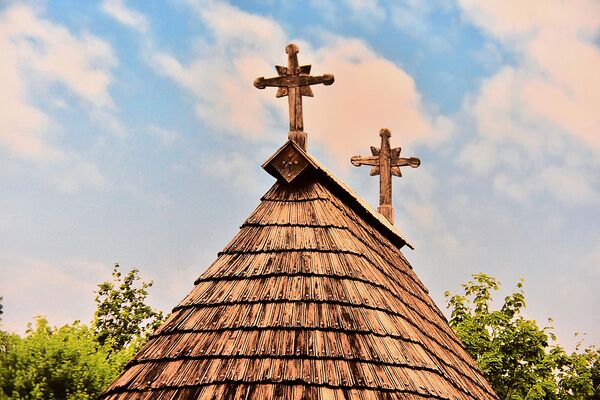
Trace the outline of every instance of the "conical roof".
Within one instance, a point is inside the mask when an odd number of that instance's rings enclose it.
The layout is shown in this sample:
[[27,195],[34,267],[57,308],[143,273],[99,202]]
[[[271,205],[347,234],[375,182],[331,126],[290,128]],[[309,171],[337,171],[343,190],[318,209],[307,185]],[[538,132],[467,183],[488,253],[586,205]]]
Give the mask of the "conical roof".
[[[278,179],[243,225],[239,232],[195,283],[194,287],[101,397],[107,400],[140,399],[363,399],[498,399],[400,250],[407,243],[390,224],[298,146],[290,140],[263,166]],[[290,165],[297,170],[283,169],[281,157],[295,161]]]

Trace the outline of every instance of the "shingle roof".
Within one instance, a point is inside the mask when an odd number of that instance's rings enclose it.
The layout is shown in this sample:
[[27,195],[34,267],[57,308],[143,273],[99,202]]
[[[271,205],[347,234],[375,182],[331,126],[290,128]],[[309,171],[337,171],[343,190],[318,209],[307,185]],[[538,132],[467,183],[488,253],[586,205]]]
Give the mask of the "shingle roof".
[[[259,205],[242,226],[239,232],[195,283],[194,287],[102,396],[105,400],[140,399],[373,399],[497,399],[495,395],[400,250],[406,242],[386,220],[380,217],[354,193],[291,141],[282,148],[306,158],[307,166],[290,182],[280,178],[263,197]],[[269,160],[264,167],[277,177],[277,167]]]

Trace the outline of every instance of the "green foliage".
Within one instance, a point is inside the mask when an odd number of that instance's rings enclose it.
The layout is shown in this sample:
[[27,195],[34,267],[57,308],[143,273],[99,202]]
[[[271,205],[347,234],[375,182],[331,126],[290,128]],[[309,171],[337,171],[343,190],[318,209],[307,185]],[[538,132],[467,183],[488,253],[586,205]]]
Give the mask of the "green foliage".
[[145,303],[148,294],[147,289],[152,286],[152,282],[141,282],[136,286],[140,279],[138,270],[134,268],[123,277],[119,269],[119,265],[115,264],[112,273],[113,280],[100,283],[95,300],[97,305],[92,326],[96,333],[98,342],[107,345],[115,351],[119,351],[127,346],[132,345],[137,348],[147,340],[148,335],[152,333],[162,321],[163,317],[161,312],[154,310]]
[[24,337],[0,331],[0,400],[80,400],[95,399],[122,371],[126,363],[146,340],[147,336],[160,321],[163,315],[145,304],[148,289],[152,284],[141,281],[137,270],[133,269],[122,278],[117,264],[112,273],[113,281],[100,283],[96,298],[97,308],[92,326],[87,326],[77,321],[59,328],[52,328],[44,318],[38,318],[34,325],[30,325]]
[[581,352],[579,348],[570,355],[561,347],[550,342],[556,340],[551,327],[540,328],[534,320],[529,320],[520,315],[525,306],[525,299],[522,281],[518,283],[516,291],[505,298],[504,303],[498,310],[491,310],[492,293],[500,288],[500,284],[496,279],[485,274],[473,274],[473,280],[463,285],[464,295],[445,293],[447,300],[447,307],[451,309],[450,324],[464,343],[467,350],[478,363],[484,374],[501,399],[520,400],[544,399],[549,400],[596,400],[600,399],[600,353],[595,347],[590,347]]
[[127,361],[132,355],[132,351],[124,351],[108,356],[108,350],[96,341],[94,332],[88,327],[78,322],[58,328],[51,328],[45,318],[38,318],[34,326],[30,326],[24,338],[14,334],[5,334],[5,348],[0,355],[0,380],[1,386],[0,399],[26,400],[83,400],[95,398],[120,372]]

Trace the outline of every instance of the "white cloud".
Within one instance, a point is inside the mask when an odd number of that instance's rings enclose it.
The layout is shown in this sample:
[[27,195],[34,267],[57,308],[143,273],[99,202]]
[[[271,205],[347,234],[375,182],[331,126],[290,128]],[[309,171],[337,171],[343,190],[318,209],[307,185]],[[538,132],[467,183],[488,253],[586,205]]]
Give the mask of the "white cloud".
[[598,17],[600,13],[600,4],[593,0],[573,0],[566,3],[560,0],[532,0],[525,2],[514,0],[505,1],[497,0],[482,2],[475,0],[459,0],[460,5],[465,13],[466,17],[477,23],[480,27],[501,40],[517,44],[524,37],[538,34],[541,30],[554,29],[570,34],[579,33],[588,35],[596,32],[600,23]]
[[180,134],[174,130],[168,129],[163,128],[155,125],[149,125],[147,129],[150,134],[155,137],[164,145],[168,146],[173,144],[180,139]]
[[[212,128],[253,141],[278,138],[285,139],[287,128],[287,99],[276,99],[274,89],[269,88],[259,93],[251,84],[257,76],[275,76],[274,64],[285,65],[287,61],[284,48],[288,38],[282,27],[272,19],[247,13],[228,4],[202,1],[195,1],[190,3],[211,32],[212,40],[201,41],[193,61],[185,65],[171,55],[164,52],[154,52],[149,59],[155,69],[194,93],[197,99],[196,114]],[[330,87],[313,87],[316,99],[304,98],[305,129],[309,134],[309,147],[313,140],[325,144],[334,156],[345,164],[349,154],[366,149],[378,139],[379,128],[386,127],[391,129],[398,143],[403,144],[432,135],[436,123],[447,132],[447,123],[436,121],[425,110],[413,79],[401,68],[373,51],[362,40],[342,37],[324,33],[322,38],[326,45],[316,48],[303,41],[296,41],[300,49],[299,60],[301,64],[313,64],[312,74],[335,73],[335,83]],[[331,116],[349,116],[341,118]]]
[[111,48],[105,41],[88,33],[76,35],[63,26],[44,19],[39,11],[21,3],[6,9],[0,16],[0,74],[4,88],[0,92],[0,146],[17,160],[24,160],[44,163],[46,172],[52,177],[61,176],[60,182],[71,173],[69,188],[73,182],[92,181],[96,184],[102,180],[97,169],[87,161],[83,162],[77,154],[61,147],[58,140],[64,132],[62,125],[43,110],[42,106],[69,108],[69,101],[50,94],[41,97],[38,93],[51,93],[50,87],[57,84],[66,89],[92,114],[97,113],[108,114],[114,112],[114,104],[109,92],[109,87],[112,81],[111,70],[117,64]]
[[488,141],[478,140],[466,144],[459,155],[458,160],[461,163],[466,164],[471,166],[473,172],[479,175],[485,175],[491,172],[492,168],[497,164],[496,155],[496,150],[493,144]]
[[2,79],[3,87],[0,91],[0,135],[0,142],[6,146],[11,153],[21,158],[34,159],[55,159],[63,156],[62,151],[45,141],[43,135],[50,124],[48,116],[31,105],[27,102],[25,82],[21,77],[21,72],[16,61],[19,56],[19,48],[9,39],[7,21],[11,16],[4,15],[0,22],[0,53],[4,54],[0,61],[0,75]]
[[271,19],[246,13],[225,3],[196,1],[190,3],[202,21],[212,33],[212,40],[201,41],[197,47],[198,50],[193,61],[186,66],[168,53],[156,52],[150,56],[150,62],[158,72],[172,79],[193,93],[197,98],[196,112],[199,117],[214,129],[252,140],[263,138],[274,131],[273,114],[279,108],[279,116],[283,110],[283,105],[272,106],[265,96],[257,92],[252,83],[257,76],[267,74],[271,71],[275,74],[273,63],[282,52],[281,44],[286,44],[286,36],[281,27]]
[[305,100],[305,128],[309,133],[309,138],[324,144],[327,149],[342,163],[347,164],[349,155],[361,153],[379,142],[379,130],[384,127],[391,130],[394,147],[403,146],[418,139],[422,140],[433,134],[432,119],[422,105],[421,97],[411,76],[392,62],[377,54],[361,40],[329,35],[325,35],[326,45],[313,51],[315,63],[314,74],[329,72],[335,73],[335,83],[330,87],[315,87],[313,91],[318,98]]
[[385,19],[386,15],[384,8],[380,5],[378,0],[344,0],[345,5],[350,11],[351,18],[356,20],[369,27],[374,27],[375,24],[380,23]]
[[17,58],[9,60],[3,56],[4,63],[16,63],[21,76],[27,72],[32,72],[49,82],[57,82],[65,86],[78,96],[96,106],[112,106],[112,100],[108,91],[111,80],[110,70],[116,63],[111,47],[104,41],[86,32],[77,37],[65,27],[40,18],[34,10],[24,5],[17,5],[6,10],[2,17],[0,29],[3,39],[4,45],[10,48],[11,52]]
[[496,174],[493,180],[494,188],[505,195],[520,203],[524,203],[531,197],[535,189],[535,182],[532,178],[524,182],[522,178],[518,179],[514,176],[510,176],[505,173],[499,172],[501,173]]
[[52,170],[47,172],[48,180],[59,190],[66,193],[76,193],[80,188],[97,189],[103,188],[106,184],[106,179],[95,164],[82,159],[76,155],[70,155],[66,160],[55,166]]
[[[395,179],[394,184],[396,195],[394,204],[398,206],[399,213],[402,213],[402,219],[409,219],[411,223],[404,225],[416,227],[420,232],[426,232],[430,235],[435,234],[438,239],[443,235],[449,235],[444,219],[436,201],[437,192],[439,185],[438,181],[427,166],[423,166],[413,173],[419,174],[417,179]],[[414,171],[404,171],[412,174]]]
[[587,203],[597,199],[597,194],[586,179],[581,174],[575,173],[571,170],[567,168],[554,166],[550,166],[541,171],[541,179],[547,186],[550,192],[557,198],[565,203],[576,204]]
[[324,19],[330,23],[334,23],[339,22],[340,14],[337,6],[335,0],[310,0],[311,7],[315,8]]
[[13,224],[13,219],[11,215],[1,210],[0,211],[0,230],[8,230]]
[[[463,112],[472,115],[475,128],[479,136],[466,146],[460,157],[461,162],[472,167],[480,174],[495,174],[494,184],[497,189],[523,201],[523,191],[531,195],[549,193],[562,202],[578,204],[597,199],[597,193],[592,184],[594,167],[600,154],[600,115],[597,111],[600,95],[600,50],[593,40],[600,29],[600,4],[594,1],[580,0],[566,3],[561,1],[493,1],[481,2],[461,0],[464,17],[475,23],[495,42],[514,57],[513,65],[506,65],[485,81],[476,95],[465,101]],[[530,183],[519,177],[524,170],[528,171]],[[501,173],[496,172],[496,168],[503,168]]]
[[231,187],[244,190],[250,193],[254,193],[257,187],[261,187],[261,183],[254,170],[247,167],[250,165],[257,165],[259,161],[248,156],[248,154],[240,152],[230,152],[226,154],[207,154],[202,157],[197,167],[203,173],[219,180],[228,182]]
[[104,0],[102,3],[102,10],[107,14],[122,24],[140,32],[143,33],[147,32],[148,28],[148,21],[144,15],[134,10],[127,8],[123,2],[123,0]]
[[122,140],[126,137],[128,133],[128,129],[118,116],[116,110],[92,109],[89,114],[89,118],[96,126],[101,127],[103,131],[121,140]]
[[[110,278],[110,266],[99,262],[76,258],[57,263],[37,258],[23,257],[24,258],[6,259],[0,261],[0,269],[3,275],[11,278],[0,280],[0,291],[4,298],[4,307],[3,324],[13,331],[22,332],[34,316],[47,316],[51,325],[60,325],[73,322],[77,317],[85,322],[90,321],[93,315],[94,305],[93,301],[94,293],[98,283]],[[30,293],[24,297],[22,293]]]
[[485,67],[489,70],[494,70],[503,63],[503,55],[499,46],[495,43],[489,41],[484,44],[482,48],[477,50],[473,55],[473,59],[479,64]]
[[325,19],[330,26],[338,26],[343,22],[355,23],[367,29],[374,29],[379,24],[383,23],[387,16],[386,11],[382,4],[377,0],[345,0],[341,1],[329,0],[311,0],[310,5],[318,11],[321,17]]
[[595,278],[600,278],[600,246],[596,245],[588,254],[584,256],[584,264],[587,268],[586,267],[587,272]]
[[435,2],[429,2],[417,0],[401,0],[392,2],[390,11],[391,20],[396,27],[404,33],[420,40],[425,45],[435,50],[442,51],[452,51],[456,32],[451,29],[446,28],[441,32],[433,21],[432,16],[433,12],[448,12],[454,7],[451,1],[443,0],[439,0]]
[[392,20],[396,26],[406,32],[415,36],[421,36],[429,32],[430,28],[428,27],[427,18],[432,8],[425,2],[412,0],[396,2],[392,8]]

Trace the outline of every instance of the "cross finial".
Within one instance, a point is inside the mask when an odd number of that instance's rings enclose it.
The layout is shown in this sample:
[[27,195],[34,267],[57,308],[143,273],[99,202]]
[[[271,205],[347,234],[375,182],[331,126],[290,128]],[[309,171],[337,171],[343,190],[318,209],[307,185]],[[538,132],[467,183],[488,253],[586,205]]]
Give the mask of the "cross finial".
[[352,156],[351,163],[355,166],[367,165],[372,166],[370,176],[380,175],[380,204],[378,208],[378,212],[385,216],[393,225],[394,217],[392,205],[392,186],[391,175],[402,176],[400,169],[403,166],[410,166],[414,169],[420,165],[420,160],[414,157],[408,158],[400,158],[401,147],[390,149],[390,139],[391,134],[388,129],[384,128],[380,130],[381,142],[381,148],[371,147],[372,156],[362,157],[364,156]]
[[303,130],[302,96],[307,96],[312,97],[313,95],[310,85],[319,84],[331,85],[334,81],[334,76],[329,74],[318,76],[309,76],[311,65],[299,66],[297,55],[299,51],[298,47],[294,44],[288,44],[285,50],[288,55],[288,66],[276,66],[279,77],[269,78],[259,77],[254,82],[254,86],[263,90],[266,86],[278,87],[276,98],[288,96],[290,126],[289,139],[293,140],[306,151],[306,134]]

